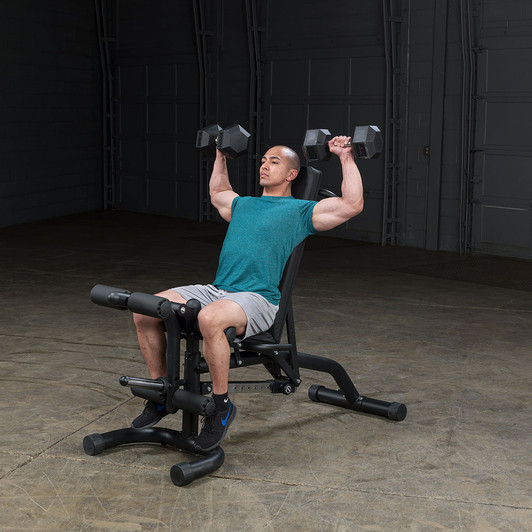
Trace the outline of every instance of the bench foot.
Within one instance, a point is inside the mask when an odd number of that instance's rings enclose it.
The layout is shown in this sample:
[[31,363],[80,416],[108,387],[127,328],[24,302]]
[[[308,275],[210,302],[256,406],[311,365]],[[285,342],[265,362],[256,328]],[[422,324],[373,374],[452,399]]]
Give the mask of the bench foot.
[[404,404],[396,402],[388,402],[359,395],[354,403],[349,402],[340,390],[332,390],[320,385],[315,384],[310,386],[308,393],[310,400],[317,402],[322,402],[354,410],[384,417],[396,421],[400,421],[404,420],[407,414],[407,409]]
[[208,452],[201,452],[194,445],[194,439],[190,437],[184,437],[180,432],[170,429],[154,427],[145,429],[139,429],[125,428],[100,434],[96,433],[85,436],[83,440],[83,446],[85,453],[92,456],[100,454],[105,450],[121,445],[137,443],[157,443],[170,446],[181,451],[185,451],[199,456],[200,457],[189,462],[182,462],[171,467],[170,474],[172,482],[178,486],[184,486],[201,477],[210,474],[222,466],[225,458],[223,450],[219,446]]

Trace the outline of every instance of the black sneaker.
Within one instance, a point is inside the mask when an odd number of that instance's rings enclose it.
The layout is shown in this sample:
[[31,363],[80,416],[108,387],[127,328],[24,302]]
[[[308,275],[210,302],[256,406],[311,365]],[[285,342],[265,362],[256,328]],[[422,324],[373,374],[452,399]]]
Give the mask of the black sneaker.
[[144,411],[138,417],[134,419],[131,426],[136,429],[147,428],[151,427],[160,421],[164,417],[168,414],[165,405],[158,404],[154,402],[150,401],[146,401]]
[[217,411],[212,415],[204,418],[202,428],[194,444],[197,448],[203,451],[210,451],[219,445],[225,436],[230,425],[236,415],[237,410],[235,405],[229,402],[229,409],[222,412]]

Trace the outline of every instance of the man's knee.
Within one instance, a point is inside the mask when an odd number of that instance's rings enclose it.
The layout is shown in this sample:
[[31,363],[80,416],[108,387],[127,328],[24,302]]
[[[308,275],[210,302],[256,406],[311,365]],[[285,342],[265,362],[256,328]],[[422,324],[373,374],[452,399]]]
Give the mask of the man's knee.
[[207,305],[198,313],[198,324],[203,337],[210,337],[220,333],[224,328],[222,321],[222,314],[221,310]]
[[217,337],[230,327],[235,327],[238,336],[244,334],[247,322],[247,318],[241,306],[234,302],[226,300],[218,300],[204,307],[198,314],[198,324],[203,337],[208,338]]

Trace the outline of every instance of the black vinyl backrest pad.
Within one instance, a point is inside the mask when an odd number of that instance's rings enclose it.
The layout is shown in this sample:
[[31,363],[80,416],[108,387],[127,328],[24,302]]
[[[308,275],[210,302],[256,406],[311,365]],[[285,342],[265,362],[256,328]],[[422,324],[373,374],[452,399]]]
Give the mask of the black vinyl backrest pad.
[[292,194],[296,199],[317,200],[320,187],[322,172],[310,166],[306,167],[302,166],[297,178],[292,183]]
[[[275,343],[279,343],[281,338],[291,298],[291,294],[294,286],[302,255],[304,248],[305,240],[295,248],[287,262],[279,287],[281,294],[281,299],[276,317],[272,326],[268,332],[273,338]],[[320,187],[322,172],[310,166],[306,167],[302,167],[297,178],[292,182],[292,194],[296,199],[317,200]]]

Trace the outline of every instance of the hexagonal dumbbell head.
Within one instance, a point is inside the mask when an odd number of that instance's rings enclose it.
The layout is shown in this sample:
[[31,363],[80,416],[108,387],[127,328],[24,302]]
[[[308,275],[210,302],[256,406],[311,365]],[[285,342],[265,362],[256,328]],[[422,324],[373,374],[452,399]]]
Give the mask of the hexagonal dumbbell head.
[[212,124],[200,130],[198,130],[196,140],[196,146],[205,156],[210,157],[215,157],[216,153],[216,138],[221,130],[221,127],[217,124]]
[[306,132],[302,148],[304,155],[308,162],[319,161],[324,161],[330,158],[330,154],[328,142],[332,137],[330,131],[326,129],[311,129]]
[[370,159],[378,157],[382,150],[383,146],[383,138],[381,132],[377,126],[370,125],[368,126],[356,126],[352,139],[352,142],[355,155],[356,158],[365,159]]
[[219,132],[217,147],[223,153],[230,158],[236,158],[244,154],[248,150],[249,140],[251,135],[241,126],[237,124],[233,124]]

